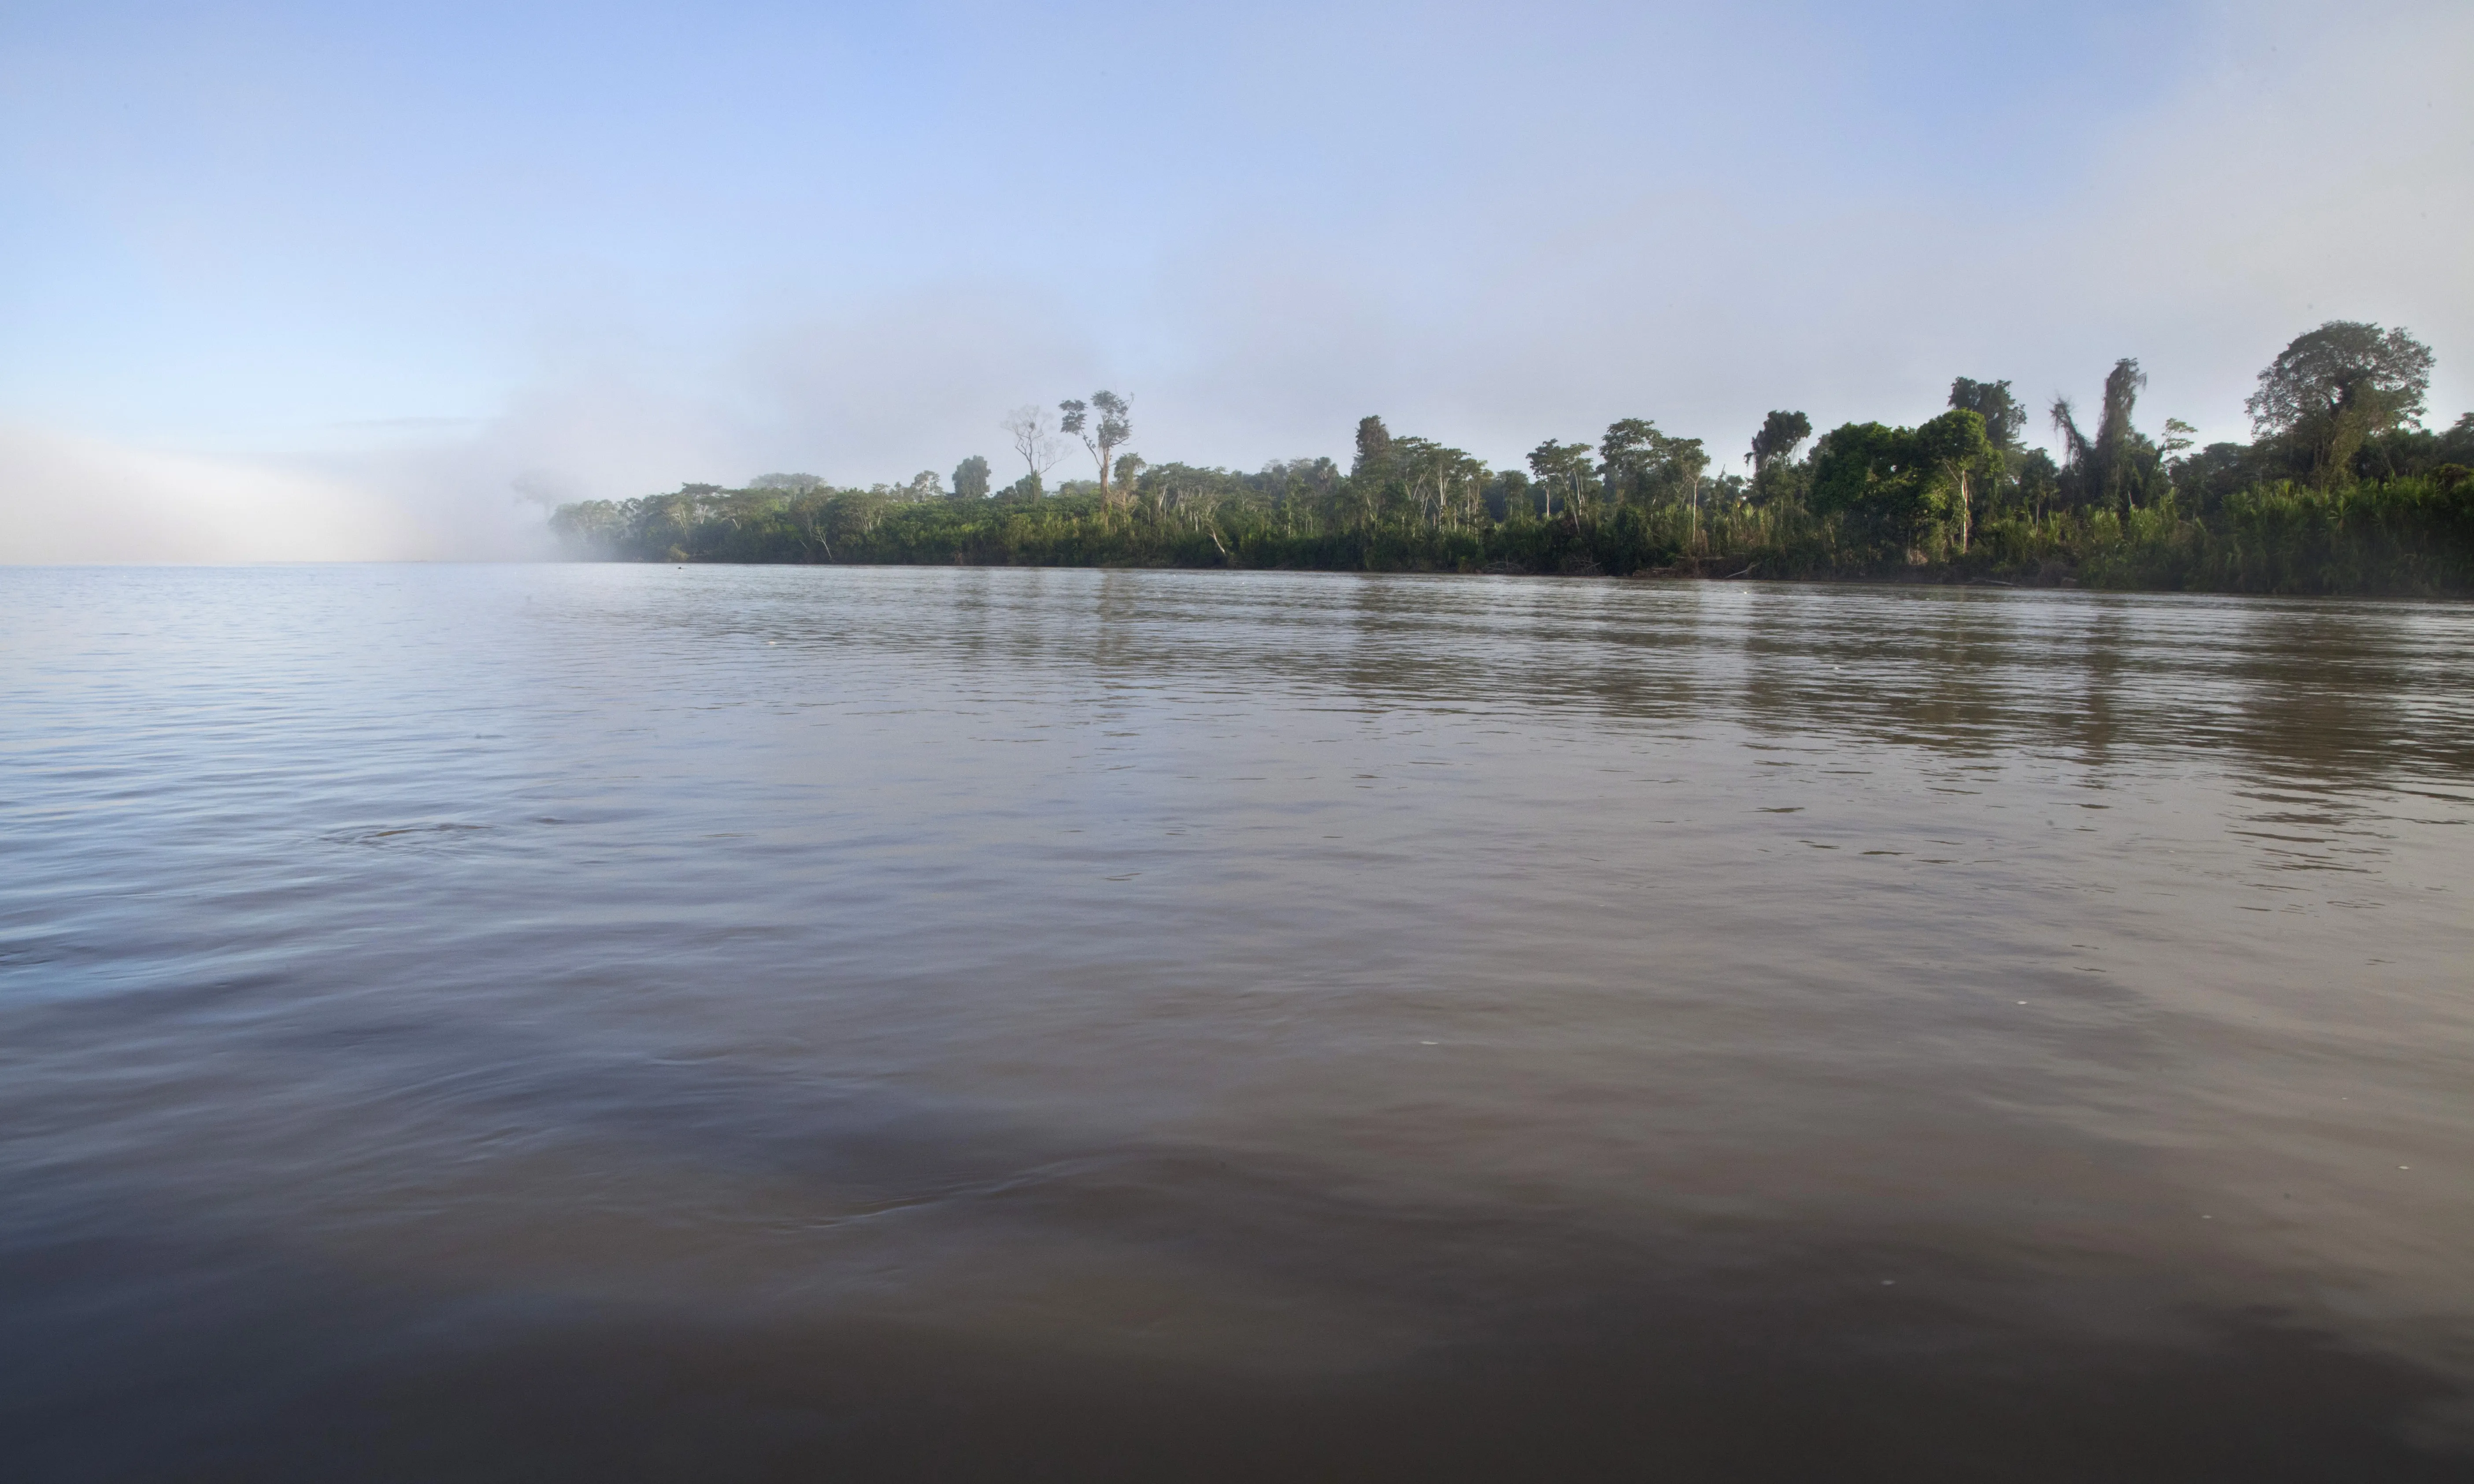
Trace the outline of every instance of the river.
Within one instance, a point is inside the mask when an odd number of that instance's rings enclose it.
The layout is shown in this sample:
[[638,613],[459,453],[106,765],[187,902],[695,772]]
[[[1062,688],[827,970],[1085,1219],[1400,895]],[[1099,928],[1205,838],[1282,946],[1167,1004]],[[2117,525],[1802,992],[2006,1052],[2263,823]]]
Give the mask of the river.
[[2474,617],[2467,606],[1918,588],[1322,574],[556,565],[0,570],[0,1474],[12,1479],[2386,1479],[2474,1476]]

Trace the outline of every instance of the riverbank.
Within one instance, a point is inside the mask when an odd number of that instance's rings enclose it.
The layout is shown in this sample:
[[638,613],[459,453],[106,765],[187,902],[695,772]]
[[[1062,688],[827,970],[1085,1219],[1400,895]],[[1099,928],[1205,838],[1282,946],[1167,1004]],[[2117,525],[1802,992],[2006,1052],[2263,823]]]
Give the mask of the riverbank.
[[2195,512],[2170,497],[2147,509],[1995,512],[1963,535],[1904,542],[1842,513],[1816,514],[1794,502],[1700,510],[1678,504],[1491,519],[1483,512],[1385,520],[1323,503],[1193,502],[1164,497],[1111,506],[1087,494],[1028,500],[896,499],[866,492],[689,489],[674,495],[563,506],[552,523],[572,556],[588,559],[686,562],[1235,569],[1881,581],[2324,596],[2474,596],[2474,481],[2409,478],[2320,490],[2286,483],[2237,491]]

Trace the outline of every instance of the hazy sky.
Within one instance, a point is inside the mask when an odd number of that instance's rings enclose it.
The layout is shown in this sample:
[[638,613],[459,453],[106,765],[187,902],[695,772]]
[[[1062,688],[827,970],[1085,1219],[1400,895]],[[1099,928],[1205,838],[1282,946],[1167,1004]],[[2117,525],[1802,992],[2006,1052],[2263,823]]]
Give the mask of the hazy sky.
[[1106,386],[1130,396],[1145,455],[1238,466],[1346,450],[1364,413],[1501,463],[1637,414],[1736,455],[1770,407],[1805,409],[1817,425],[1930,416],[1955,374],[2091,401],[2115,357],[2136,354],[2152,376],[2141,426],[2180,415],[2214,439],[2248,436],[2240,404],[2256,373],[2293,333],[2338,316],[2407,325],[2438,353],[2433,421],[2474,407],[2474,5],[127,5],[11,0],[0,34],[0,559],[206,559],[517,553],[548,499],[627,495],[788,469],[864,485],[986,453],[1008,479],[1003,412]]

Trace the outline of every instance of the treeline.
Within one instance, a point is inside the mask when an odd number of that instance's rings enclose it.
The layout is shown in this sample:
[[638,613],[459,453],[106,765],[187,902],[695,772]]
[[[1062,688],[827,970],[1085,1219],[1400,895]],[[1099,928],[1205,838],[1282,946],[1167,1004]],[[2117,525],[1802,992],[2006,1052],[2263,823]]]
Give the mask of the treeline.
[[[1850,577],[2273,593],[2437,595],[2474,594],[2474,414],[2437,433],[2421,426],[2433,355],[2404,331],[2335,321],[2295,339],[2264,373],[2249,403],[2255,441],[2195,448],[2190,426],[2172,418],[2152,437],[2133,420],[2146,379],[2134,359],[2114,366],[2090,419],[2060,397],[2045,409],[2064,456],[2024,444],[2029,414],[2005,381],[1954,380],[1946,412],[1915,427],[1851,423],[1816,437],[1803,413],[1771,412],[1737,467],[1714,469],[1707,448],[1637,418],[1615,422],[1596,443],[1541,442],[1520,469],[1492,469],[1462,450],[1363,419],[1346,471],[1328,458],[1276,462],[1251,474],[1145,460],[1130,452],[1130,408],[1111,393],[1063,403],[1055,420],[1023,407],[1006,422],[1026,475],[993,495],[985,458],[965,459],[949,488],[932,472],[901,485],[840,489],[807,474],[768,474],[740,489],[691,484],[672,494],[560,506],[550,524],[576,556],[658,561],[1214,567],[1787,578]],[[1045,483],[1067,446],[1063,434],[1093,457],[1094,479]]]

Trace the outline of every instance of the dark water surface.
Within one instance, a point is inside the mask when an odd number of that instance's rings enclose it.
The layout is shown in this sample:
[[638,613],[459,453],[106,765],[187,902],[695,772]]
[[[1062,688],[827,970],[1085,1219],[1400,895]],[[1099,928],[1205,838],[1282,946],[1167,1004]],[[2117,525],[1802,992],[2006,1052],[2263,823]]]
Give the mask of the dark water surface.
[[2068,594],[1310,575],[578,567],[0,572],[0,1478],[53,1479],[2460,1479],[2474,1473],[2474,608]]

